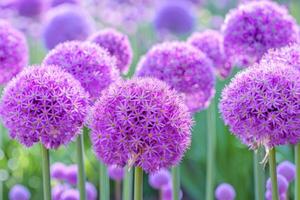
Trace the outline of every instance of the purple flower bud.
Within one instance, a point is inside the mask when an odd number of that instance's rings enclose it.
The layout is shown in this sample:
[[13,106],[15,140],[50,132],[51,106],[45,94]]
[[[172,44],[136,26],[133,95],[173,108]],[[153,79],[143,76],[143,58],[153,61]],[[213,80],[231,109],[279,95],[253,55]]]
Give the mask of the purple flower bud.
[[215,196],[217,200],[234,200],[236,196],[236,194],[235,190],[232,185],[231,185],[227,183],[223,183],[221,184],[216,188],[215,192]]
[[[272,191],[271,190],[267,190],[265,194],[265,196],[266,200],[272,200]],[[281,193],[283,194],[279,194],[279,200],[288,200],[286,196],[286,193]]]
[[16,185],[15,185],[10,189],[9,194],[9,200],[29,200],[31,195],[30,194],[29,190],[25,187],[22,185],[18,184]]
[[277,173],[285,177],[288,182],[292,182],[295,178],[296,172],[296,168],[294,164],[288,161],[284,161],[280,163],[277,167]]
[[122,167],[120,167],[116,165],[110,165],[108,168],[108,173],[111,179],[115,180],[116,181],[121,181],[124,177],[124,168]]
[[[289,184],[286,178],[283,176],[279,174],[277,174],[277,181],[279,194],[281,194],[286,193],[288,188]],[[272,189],[272,183],[270,177],[267,181],[266,188],[271,191]]]
[[[161,191],[162,193],[162,200],[173,200],[173,191],[172,184],[173,183],[169,182],[170,183],[164,186],[163,187]],[[179,199],[182,199],[183,195],[182,191],[180,189]]]
[[69,189],[65,191],[61,196],[61,200],[80,200],[80,196],[78,190],[73,189]]
[[171,182],[171,176],[170,172],[166,169],[160,169],[160,170],[154,173],[150,174],[149,178],[149,182],[150,186],[151,186],[156,189],[161,189],[165,186]]
[[23,34],[16,29],[12,27],[9,23],[5,21],[0,19],[0,75],[1,73],[0,80],[0,86],[6,83],[10,80],[17,74],[27,65],[29,56],[28,47],[26,39]]
[[57,44],[62,43],[67,41],[78,40],[82,41],[87,39],[88,36],[92,33],[94,25],[92,19],[83,9],[78,6],[69,4],[65,4],[52,9],[49,12],[43,28],[42,35],[43,41],[46,48],[50,49],[54,48]]
[[15,3],[16,8],[18,12],[21,16],[30,17],[40,17],[41,14],[47,10],[48,6],[47,1],[45,0],[16,0]]
[[75,185],[77,184],[77,178],[78,168],[76,164],[68,166],[66,170],[65,176],[66,182],[67,180],[70,184]]
[[52,200],[61,200],[61,197],[64,192],[70,188],[68,185],[64,184],[60,184],[56,185],[54,188],[53,187],[51,192],[53,193],[51,194],[52,196]]
[[51,0],[51,6],[54,7],[58,6],[62,4],[80,4],[80,0]]
[[62,163],[58,162],[51,165],[51,177],[55,179],[62,180],[66,179],[65,178],[66,170],[67,170],[67,166],[66,166]]
[[88,182],[86,182],[85,188],[86,186],[87,199],[90,200],[96,200],[97,198],[97,191],[95,187],[92,183]]

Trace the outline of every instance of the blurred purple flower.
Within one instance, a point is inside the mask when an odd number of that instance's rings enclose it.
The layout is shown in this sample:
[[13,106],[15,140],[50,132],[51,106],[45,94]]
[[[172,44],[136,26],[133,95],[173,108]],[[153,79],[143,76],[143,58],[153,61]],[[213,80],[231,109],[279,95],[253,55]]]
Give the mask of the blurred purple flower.
[[108,173],[110,178],[116,181],[121,181],[124,177],[124,168],[122,167],[120,167],[116,165],[110,165],[108,168]]
[[25,187],[23,185],[17,184],[15,185],[10,189],[9,194],[9,200],[29,200],[31,195],[30,194],[29,190]]
[[77,178],[78,168],[76,164],[72,165],[71,165],[67,167],[66,171],[65,178],[67,182],[73,185],[76,185],[77,183]]
[[285,177],[286,179],[289,183],[293,181],[295,179],[296,173],[296,169],[295,164],[292,163],[288,161],[284,161],[280,163],[277,167],[277,173]]
[[41,16],[48,8],[48,5],[47,0],[15,0],[14,3],[15,8],[16,8],[19,15],[26,17],[37,18]]
[[[161,191],[162,193],[162,200],[173,200],[173,191],[172,184],[170,181],[170,183],[164,186],[163,187]],[[182,199],[183,195],[182,191],[180,189],[179,199]]]
[[50,0],[51,3],[49,4],[53,7],[54,7],[58,6],[62,4],[80,4],[80,0]]
[[58,180],[64,180],[66,176],[67,165],[66,167],[63,163],[57,162],[51,165],[51,177]]
[[[285,194],[287,191],[289,184],[286,178],[283,176],[279,174],[277,174],[277,178],[278,190],[279,194]],[[270,177],[267,181],[266,186],[267,190],[271,191],[272,189],[272,185]]]
[[86,186],[85,184],[87,196],[87,200],[96,200],[97,198],[97,190],[93,184],[89,182],[86,182]]
[[236,194],[235,190],[233,186],[227,183],[223,183],[219,185],[218,186],[215,191],[215,196],[217,200],[234,200],[236,196]]
[[52,195],[52,200],[61,200],[61,197],[64,192],[70,188],[69,185],[65,184],[57,184],[54,188],[53,186],[51,193],[52,191],[51,197]]
[[158,171],[150,174],[149,178],[149,182],[150,186],[151,186],[156,189],[161,189],[165,186],[171,182],[171,173],[166,169],[161,169]]
[[61,200],[80,200],[80,196],[78,190],[73,189],[69,189],[64,192],[63,193],[61,196]]

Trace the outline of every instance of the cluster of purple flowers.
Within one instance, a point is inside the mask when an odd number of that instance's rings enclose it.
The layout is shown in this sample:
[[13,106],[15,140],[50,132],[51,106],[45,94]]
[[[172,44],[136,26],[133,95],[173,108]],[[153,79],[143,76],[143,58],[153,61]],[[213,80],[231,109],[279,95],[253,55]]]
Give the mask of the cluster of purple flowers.
[[9,194],[9,200],[30,200],[31,195],[29,191],[25,186],[18,184],[15,185],[10,189]]
[[227,183],[223,183],[219,185],[218,186],[215,191],[215,194],[216,200],[234,200],[236,196],[236,194],[235,190],[232,185],[231,185]]

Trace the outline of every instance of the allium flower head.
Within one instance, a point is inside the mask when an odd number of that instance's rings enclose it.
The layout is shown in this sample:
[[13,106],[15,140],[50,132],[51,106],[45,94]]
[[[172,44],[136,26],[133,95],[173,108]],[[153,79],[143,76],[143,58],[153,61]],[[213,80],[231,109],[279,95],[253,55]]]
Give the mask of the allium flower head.
[[300,134],[300,122],[299,118],[300,110],[300,73],[295,69],[280,63],[275,62],[259,66],[254,66],[238,74],[232,81],[223,91],[222,98],[220,102],[220,110],[226,125],[229,125],[232,133],[242,140],[242,142],[255,149],[262,145],[268,148],[289,143],[293,144],[299,142]]
[[14,28],[8,23],[5,21],[0,19],[0,75],[1,73],[0,80],[0,85],[7,83],[10,79],[18,73],[27,65],[28,61],[28,48],[26,40],[23,34]]
[[223,78],[225,78],[229,76],[231,71],[231,67],[226,67],[225,60],[226,62],[225,57],[223,45],[223,37],[221,33],[217,31],[213,30],[205,30],[207,31],[194,33],[188,40],[188,42],[200,50],[204,53],[210,58],[217,73],[217,74]]
[[80,4],[80,0],[51,0],[51,6],[54,7],[58,6],[62,4]]
[[63,163],[57,162],[51,165],[51,177],[58,180],[64,180],[66,176],[67,165],[66,167]]
[[[287,179],[283,176],[279,174],[277,174],[277,176],[278,190],[279,194],[286,193],[288,188],[289,183],[288,183]],[[271,179],[270,177],[267,181],[266,188],[271,191],[272,187],[272,184]]]
[[138,70],[137,75],[143,77],[148,76],[157,78],[166,82],[173,88],[180,92],[185,94],[186,98],[186,103],[191,111],[197,111],[207,108],[211,99],[214,95],[215,91],[214,87],[215,85],[215,78],[211,61],[204,53],[189,44],[180,42],[164,42],[166,43],[159,44],[153,47],[140,61],[138,65]]
[[61,200],[61,197],[64,192],[65,191],[69,189],[70,187],[69,185],[65,184],[57,184],[56,186],[52,188],[51,193],[52,200]]
[[[173,183],[169,182],[170,183],[164,186],[163,187],[161,191],[162,193],[162,200],[173,200],[173,189],[172,184]],[[180,189],[179,198],[180,199],[182,199],[183,195],[182,191]]]
[[250,65],[260,60],[264,53],[266,53],[268,49],[282,47],[294,42],[298,42],[298,36],[299,32],[297,24],[294,18],[290,16],[286,8],[277,4],[276,2],[266,1],[255,1],[240,5],[237,9],[232,10],[227,16],[223,25],[224,45],[225,52],[231,63],[246,66]]
[[61,196],[61,200],[80,200],[80,198],[79,191],[74,189],[69,189],[65,191]]
[[156,12],[153,23],[155,28],[158,32],[166,32],[164,31],[170,32],[176,34],[187,34],[193,31],[194,28],[196,23],[196,18],[195,14],[191,8],[191,6],[189,2],[183,1],[169,1],[166,3],[162,4],[162,5]]
[[[271,190],[267,190],[265,194],[265,196],[266,200],[273,200],[272,197],[272,191]],[[287,198],[286,193],[283,193],[279,194],[279,200],[287,200]]]
[[154,173],[150,174],[149,179],[149,183],[153,188],[158,189],[162,189],[162,187],[166,186],[170,181],[171,183],[171,173],[166,169],[160,169],[160,170]]
[[114,165],[110,165],[108,168],[108,173],[110,178],[116,181],[121,181],[124,177],[124,169],[125,168]]
[[292,67],[294,67],[300,71],[300,45],[298,44],[293,44],[280,48],[276,49],[272,49],[267,52],[262,58],[260,62],[262,63],[275,62],[273,61],[280,62],[281,62]]
[[116,64],[119,70],[123,72],[127,71],[132,61],[132,48],[129,40],[127,36],[122,33],[117,31],[113,29],[106,29],[96,33],[90,37],[90,41],[91,41],[97,44],[106,49],[107,49],[111,56],[114,56],[116,59]]
[[22,185],[18,184],[16,185],[15,185],[10,189],[9,194],[9,200],[29,200],[31,195],[30,194],[29,190],[25,187]]
[[288,161],[284,161],[280,163],[277,167],[277,173],[285,177],[288,182],[292,182],[295,178],[296,173],[296,169],[295,164],[292,163]]
[[232,185],[231,185],[227,183],[223,183],[221,184],[216,188],[215,192],[215,196],[217,200],[234,200],[236,196],[236,194],[235,190]]
[[76,185],[77,181],[78,168],[76,164],[68,166],[66,171],[65,178],[67,182],[73,185]]
[[101,91],[108,86],[113,82],[119,79],[119,73],[115,66],[115,60],[109,55],[107,51],[100,47],[94,44],[87,42],[82,42],[75,41],[71,42],[66,42],[59,45],[51,51],[49,53],[44,60],[44,65],[56,65],[62,68],[73,75],[81,84],[86,91],[88,91],[93,101],[100,96]]
[[96,154],[102,161],[108,165],[117,165],[123,167],[128,163],[131,166],[137,166],[142,168],[147,172],[154,172],[162,168],[166,168],[176,165],[181,159],[184,153],[190,144],[191,136],[190,129],[192,124],[192,120],[187,108],[178,94],[175,90],[171,90],[167,84],[157,79],[145,78],[135,78],[131,80],[113,83],[110,87],[103,92],[101,97],[96,103],[92,112],[90,121],[91,135],[91,140]]
[[27,17],[40,17],[40,15],[44,12],[45,12],[48,7],[47,1],[45,0],[15,0],[15,6],[19,15]]
[[85,120],[88,107],[88,96],[78,81],[74,79],[72,75],[63,71],[59,68],[55,66],[37,66],[35,67],[28,67],[19,74],[8,84],[4,91],[0,104],[0,114],[5,126],[7,127],[11,137],[17,140],[22,144],[28,147],[40,141],[47,148],[58,148],[60,145],[69,143],[77,134],[79,134]]
[[47,18],[43,26],[42,34],[42,38],[45,46],[48,50],[54,48],[57,44],[68,41],[78,40],[82,41],[87,39],[92,32],[94,28],[94,24],[92,18],[83,10],[78,6],[69,4],[66,4],[55,7],[48,12]]
[[93,184],[89,182],[86,182],[85,185],[87,195],[87,199],[90,200],[96,200],[97,198],[97,190]]

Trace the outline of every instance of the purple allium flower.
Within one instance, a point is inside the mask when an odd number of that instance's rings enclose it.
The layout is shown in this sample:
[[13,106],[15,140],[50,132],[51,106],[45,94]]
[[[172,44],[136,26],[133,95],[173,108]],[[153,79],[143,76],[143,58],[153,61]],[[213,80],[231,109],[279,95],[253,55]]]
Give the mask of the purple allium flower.
[[[287,179],[283,176],[279,174],[277,174],[277,176],[278,190],[279,194],[286,193],[286,192],[288,188],[289,183],[288,183]],[[266,188],[271,191],[272,189],[272,185],[270,177],[267,181]]]
[[61,196],[61,200],[80,200],[80,196],[78,190],[73,189],[69,189],[65,191]]
[[106,49],[107,49],[111,56],[114,56],[116,59],[116,64],[119,70],[123,72],[126,72],[130,66],[130,65],[132,61],[132,48],[129,40],[127,36],[122,33],[117,31],[113,29],[106,29],[96,33],[90,37],[90,41],[91,41],[97,44]]
[[40,17],[41,14],[47,10],[48,6],[48,4],[46,0],[15,0],[14,5],[15,3],[15,7],[17,10],[18,14],[22,16],[35,18],[36,17]]
[[65,184],[59,184],[54,187],[53,188],[51,191],[52,200],[61,200],[61,197],[64,192],[65,191],[69,189],[70,188],[69,185]]
[[90,200],[96,200],[97,198],[97,190],[93,184],[89,182],[86,182],[85,189],[86,187],[87,199]]
[[155,28],[158,32],[166,32],[164,31],[170,32],[176,34],[187,34],[193,31],[196,21],[196,17],[194,12],[189,3],[185,1],[167,1],[169,2],[163,4],[156,12],[153,23]]
[[296,172],[296,168],[294,164],[288,161],[284,161],[280,163],[277,167],[277,173],[285,177],[288,182],[292,182],[295,178]]
[[0,114],[5,126],[7,127],[11,137],[17,140],[22,144],[28,147],[40,141],[47,149],[57,149],[60,145],[69,143],[73,138],[79,134],[85,120],[88,107],[88,96],[78,81],[74,79],[72,75],[63,71],[57,66],[40,66],[28,67],[19,74],[8,84],[4,91],[0,104]]
[[280,48],[276,49],[272,49],[270,50],[262,57],[261,62],[261,63],[272,62],[276,61],[277,62],[282,62],[287,65],[294,67],[300,71],[300,45],[298,44],[293,44]]
[[189,44],[180,42],[167,42],[154,46],[139,62],[137,75],[143,77],[148,76],[157,78],[166,82],[173,88],[180,92],[185,94],[186,98],[186,103],[191,111],[198,111],[207,108],[215,92],[214,85],[215,87],[215,78],[211,61],[206,55],[196,48]]
[[52,9],[49,12],[43,28],[42,35],[43,41],[46,48],[50,49],[54,48],[57,44],[68,41],[77,40],[81,41],[86,40],[91,33],[92,33],[94,24],[92,19],[83,9],[78,6],[69,4],[63,4]]
[[90,121],[91,133],[91,140],[96,154],[105,164],[123,166],[127,164],[143,168],[147,172],[154,172],[162,168],[166,168],[176,165],[181,159],[184,153],[190,145],[191,135],[190,129],[192,124],[191,116],[182,100],[176,91],[171,89],[167,84],[157,79],[145,78],[135,78],[131,80],[116,82],[103,92],[101,97],[96,103],[92,112]]
[[254,66],[238,74],[232,81],[223,91],[220,103],[220,110],[226,125],[229,125],[232,133],[242,140],[242,142],[255,149],[259,146],[264,145],[267,149],[279,145],[283,145],[289,143],[293,144],[299,142],[300,134],[300,122],[299,118],[300,110],[300,81],[300,73],[295,69],[278,62]]
[[122,167],[120,167],[116,165],[110,165],[108,168],[108,173],[110,178],[116,181],[121,181],[124,177],[124,168]]
[[30,194],[29,190],[25,187],[22,185],[18,184],[16,185],[15,185],[10,189],[9,194],[9,200],[29,200],[31,195]]
[[3,20],[0,20],[0,75],[1,73],[0,80],[0,85],[7,83],[11,78],[17,74],[27,65],[29,55],[28,48],[26,40],[23,34],[11,26],[10,24]]
[[234,200],[236,196],[236,194],[235,190],[233,186],[227,183],[223,183],[219,185],[218,186],[215,191],[215,196],[217,200]]
[[51,6],[54,7],[58,6],[62,4],[80,4],[80,0],[51,0]]
[[290,43],[297,42],[299,31],[296,22],[284,7],[277,4],[277,3],[269,1],[256,1],[240,5],[237,9],[232,10],[227,16],[223,25],[224,45],[225,52],[232,64],[237,64],[243,66],[248,66],[260,60],[260,59],[267,50],[273,48],[277,48],[285,46]]
[[149,183],[153,188],[157,189],[161,189],[171,181],[171,173],[166,169],[160,169],[160,170],[154,173],[150,174],[149,179]]
[[59,45],[51,51],[49,53],[44,60],[43,63],[47,65],[55,65],[59,66],[64,69],[68,72],[72,74],[77,80],[79,80],[84,89],[89,92],[92,100],[93,101],[100,96],[101,91],[112,83],[120,78],[119,73],[115,67],[115,59],[110,56],[107,51],[95,44],[87,42],[82,42],[74,41],[72,42],[66,42]]
[[[162,191],[161,189],[162,195],[162,200],[173,200],[173,189],[171,181],[170,183],[162,187]],[[180,189],[179,199],[182,199],[183,195],[182,191]]]
[[226,67],[225,60],[226,62],[225,57],[223,45],[223,37],[221,33],[217,31],[213,30],[205,30],[207,31],[194,33],[188,40],[188,42],[200,50],[208,56],[211,60],[213,64],[213,66],[216,70],[217,74],[223,78],[225,78],[229,76],[231,71],[231,67]]
[[[267,190],[265,194],[265,196],[266,200],[272,200],[272,191],[271,190]],[[281,193],[283,194],[279,194],[279,200],[288,200],[286,197],[286,193]]]
[[51,165],[51,177],[55,179],[62,180],[64,180],[66,175],[67,165],[66,167],[63,163],[57,162]]
[[71,184],[76,185],[77,181],[78,168],[76,164],[68,166],[66,171],[65,178],[67,182]]

